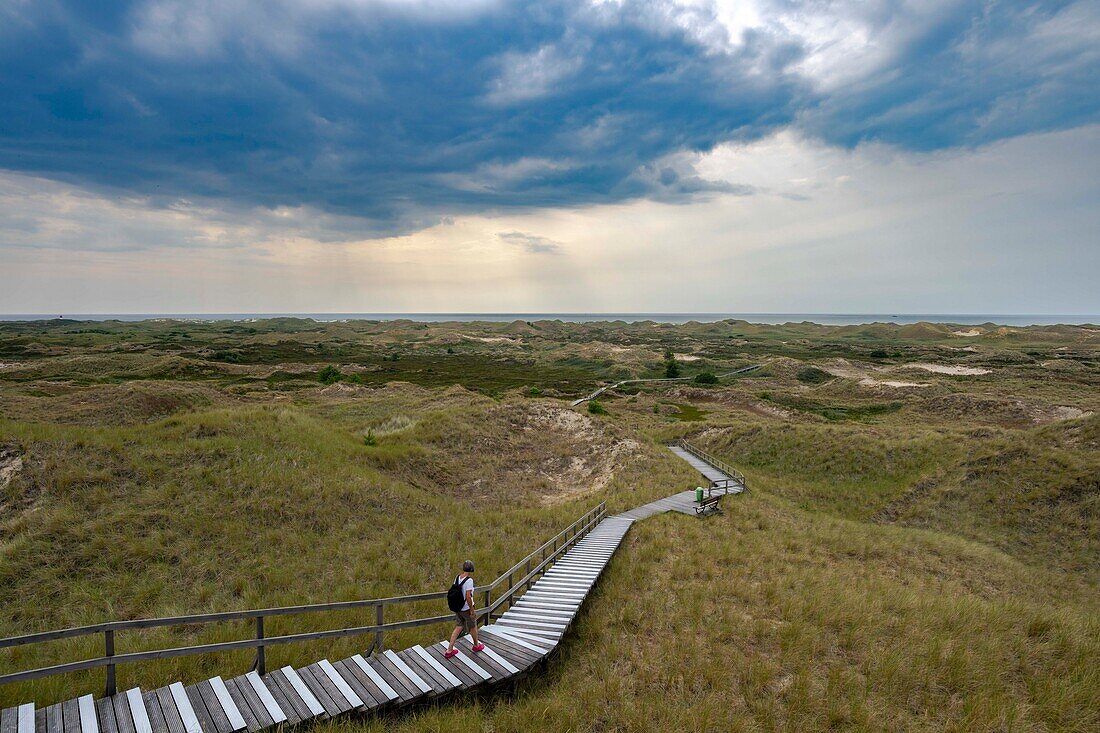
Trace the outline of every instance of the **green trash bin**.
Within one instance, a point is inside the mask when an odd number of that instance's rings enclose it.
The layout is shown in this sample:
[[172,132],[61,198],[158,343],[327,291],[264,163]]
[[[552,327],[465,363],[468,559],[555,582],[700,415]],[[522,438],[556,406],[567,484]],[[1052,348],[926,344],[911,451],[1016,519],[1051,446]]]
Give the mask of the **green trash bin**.
[[702,503],[704,490],[702,487],[697,487],[695,491],[695,501],[698,503]]

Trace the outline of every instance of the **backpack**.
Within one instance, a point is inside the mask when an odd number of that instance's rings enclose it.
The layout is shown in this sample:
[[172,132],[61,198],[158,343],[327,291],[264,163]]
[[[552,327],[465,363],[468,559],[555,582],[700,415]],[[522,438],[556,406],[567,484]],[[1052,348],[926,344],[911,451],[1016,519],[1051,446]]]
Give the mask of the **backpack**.
[[463,607],[466,603],[465,594],[463,588],[464,579],[460,576],[456,576],[454,584],[448,589],[447,596],[447,603],[451,611],[458,613],[462,611]]

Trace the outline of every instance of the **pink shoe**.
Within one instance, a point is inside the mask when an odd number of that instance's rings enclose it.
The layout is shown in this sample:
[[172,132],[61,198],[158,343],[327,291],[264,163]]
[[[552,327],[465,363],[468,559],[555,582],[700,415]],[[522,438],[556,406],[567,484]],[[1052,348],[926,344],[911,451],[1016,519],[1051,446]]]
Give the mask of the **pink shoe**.
[[483,644],[479,642],[479,643],[473,646],[472,649],[473,652],[480,652],[484,650],[485,648],[484,644]]
[[451,649],[446,651],[443,656],[447,659],[452,658],[458,654],[458,649]]

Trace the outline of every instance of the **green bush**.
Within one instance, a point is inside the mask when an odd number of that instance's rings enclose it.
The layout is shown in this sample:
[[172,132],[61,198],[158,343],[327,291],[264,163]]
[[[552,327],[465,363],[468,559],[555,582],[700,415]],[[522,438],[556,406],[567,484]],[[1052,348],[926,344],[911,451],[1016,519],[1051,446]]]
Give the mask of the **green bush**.
[[537,397],[541,395],[542,391],[540,387],[534,386],[530,386],[526,391],[526,395],[530,397]]
[[318,380],[324,384],[332,384],[340,380],[343,375],[337,367],[333,365],[327,365],[318,372]]
[[816,367],[811,366],[801,369],[796,376],[799,381],[808,384],[821,384],[833,379],[833,375]]
[[717,376],[710,372],[701,372],[695,376],[693,381],[697,384],[706,385],[714,385],[719,383]]
[[368,429],[363,441],[365,446],[372,447],[377,445],[377,440],[375,435],[373,429]]
[[670,359],[666,362],[665,373],[665,378],[678,378],[681,374],[681,370],[678,362],[674,359]]
[[588,412],[592,414],[599,415],[605,415],[609,413],[607,411],[599,401],[593,400],[588,402]]

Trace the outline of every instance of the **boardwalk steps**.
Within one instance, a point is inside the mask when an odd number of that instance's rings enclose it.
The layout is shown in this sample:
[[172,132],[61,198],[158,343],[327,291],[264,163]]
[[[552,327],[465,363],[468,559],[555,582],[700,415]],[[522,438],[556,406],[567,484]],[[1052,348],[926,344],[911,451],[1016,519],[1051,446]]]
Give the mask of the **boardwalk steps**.
[[217,676],[186,687],[180,681],[151,691],[133,688],[96,700],[91,694],[39,709],[32,702],[0,711],[0,733],[254,733],[272,728],[405,706],[476,688],[491,686],[518,679],[553,652],[563,638],[588,595],[635,520],[666,511],[693,513],[694,492],[683,492],[603,520],[555,562],[501,616],[478,630],[485,650],[474,653],[472,637],[466,635],[457,642],[458,655],[448,660],[444,655],[448,641],[396,651],[388,649],[370,656],[358,654],[336,661],[324,659],[296,670],[288,665],[261,676],[254,671],[228,679]]

